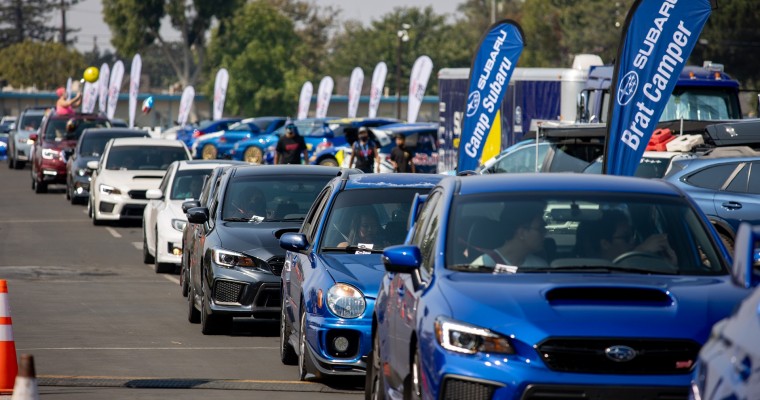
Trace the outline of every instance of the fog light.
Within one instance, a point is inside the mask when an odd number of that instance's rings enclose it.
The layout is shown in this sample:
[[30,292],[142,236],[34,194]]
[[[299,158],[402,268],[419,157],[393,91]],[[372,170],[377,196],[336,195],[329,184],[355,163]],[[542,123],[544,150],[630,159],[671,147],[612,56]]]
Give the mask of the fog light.
[[344,352],[348,349],[349,345],[349,341],[346,337],[342,336],[337,336],[333,341],[333,345],[337,352],[343,353]]
[[182,249],[178,247],[173,247],[172,250],[172,254],[176,256],[178,256],[182,255]]

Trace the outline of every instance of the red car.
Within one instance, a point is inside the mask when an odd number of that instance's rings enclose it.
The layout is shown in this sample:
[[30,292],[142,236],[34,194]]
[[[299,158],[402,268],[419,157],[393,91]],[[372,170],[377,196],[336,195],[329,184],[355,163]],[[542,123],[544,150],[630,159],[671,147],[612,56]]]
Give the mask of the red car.
[[36,193],[45,193],[49,184],[66,184],[66,158],[72,153],[83,130],[88,128],[111,127],[111,123],[105,116],[94,114],[83,114],[79,113],[62,115],[57,115],[52,109],[47,112],[42,121],[38,132],[30,135],[30,139],[34,141],[31,152],[32,162],[32,170],[31,174],[32,186]]

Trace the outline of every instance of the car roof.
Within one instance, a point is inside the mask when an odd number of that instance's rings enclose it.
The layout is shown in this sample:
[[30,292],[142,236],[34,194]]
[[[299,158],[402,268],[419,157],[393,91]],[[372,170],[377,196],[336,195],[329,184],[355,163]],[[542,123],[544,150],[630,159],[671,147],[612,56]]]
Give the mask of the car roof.
[[183,147],[183,143],[179,141],[171,139],[162,139],[146,137],[142,137],[138,138],[114,138],[113,141],[112,146],[158,146],[179,147]]
[[437,123],[395,123],[393,124],[386,125],[375,128],[372,128],[372,130],[379,130],[386,131],[392,134],[400,134],[407,135],[427,130],[433,130],[437,131],[439,124]]
[[309,165],[249,165],[234,166],[229,173],[235,176],[277,175],[285,177],[286,176],[295,174],[300,175],[308,175],[321,176],[330,175],[337,176],[342,169],[338,167],[317,166]]
[[113,128],[87,128],[82,132],[82,136],[107,136],[116,133],[126,135],[125,137],[150,137],[150,133],[146,131],[138,129],[132,129],[126,128],[117,127]]
[[609,175],[565,173],[516,173],[510,174],[477,175],[462,177],[447,177],[446,180],[456,180],[459,185],[458,194],[463,195],[468,195],[484,193],[545,192],[559,193],[564,192],[585,192],[643,194],[681,196],[680,190],[668,183],[661,180]]
[[401,173],[367,174],[358,173],[349,175],[344,190],[366,189],[389,188],[412,188],[427,187],[431,188],[440,182],[444,177],[443,175],[433,174]]
[[246,163],[241,161],[227,160],[183,160],[179,161],[174,161],[178,163],[178,170],[208,169],[212,169],[219,166],[244,165],[249,165]]

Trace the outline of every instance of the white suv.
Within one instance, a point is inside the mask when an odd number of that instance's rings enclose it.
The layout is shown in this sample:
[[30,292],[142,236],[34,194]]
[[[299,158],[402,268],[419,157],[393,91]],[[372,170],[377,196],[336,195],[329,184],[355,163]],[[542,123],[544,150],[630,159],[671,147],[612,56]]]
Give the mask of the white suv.
[[142,220],[144,208],[148,202],[146,195],[147,190],[158,188],[162,178],[170,164],[175,161],[190,159],[190,154],[186,146],[181,141],[147,138],[116,138],[108,141],[100,161],[89,161],[86,166],[94,171],[92,176],[89,194],[88,211],[94,225],[99,225],[104,221],[115,221],[125,219]]

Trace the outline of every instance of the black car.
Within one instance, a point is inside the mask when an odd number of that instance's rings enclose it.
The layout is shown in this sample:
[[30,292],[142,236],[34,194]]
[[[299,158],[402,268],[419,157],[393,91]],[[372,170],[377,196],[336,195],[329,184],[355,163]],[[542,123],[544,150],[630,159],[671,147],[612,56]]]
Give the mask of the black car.
[[274,166],[242,166],[226,169],[214,184],[216,193],[206,206],[189,209],[187,213],[189,223],[202,224],[196,236],[197,243],[192,253],[187,255],[189,262],[189,320],[194,323],[201,322],[203,334],[221,334],[231,332],[233,317],[251,317],[265,319],[278,319],[280,309],[280,274],[283,268],[285,251],[279,247],[279,238],[284,233],[298,231],[307,212],[328,181],[341,173],[340,168],[296,165],[278,165]]
[[87,168],[87,162],[95,160],[99,160],[107,142],[112,138],[127,137],[150,137],[149,132],[142,130],[122,128],[90,128],[83,131],[73,151],[63,153],[67,160],[66,165],[66,184],[67,186],[66,197],[72,204],[86,204],[89,195],[90,177],[92,171]]

